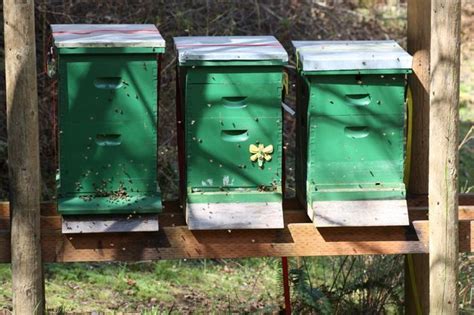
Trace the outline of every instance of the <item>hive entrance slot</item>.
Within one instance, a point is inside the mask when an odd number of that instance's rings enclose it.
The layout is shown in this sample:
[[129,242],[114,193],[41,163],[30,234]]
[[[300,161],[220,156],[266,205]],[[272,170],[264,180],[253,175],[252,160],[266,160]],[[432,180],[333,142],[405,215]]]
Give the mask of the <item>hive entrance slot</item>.
[[241,142],[245,141],[249,138],[248,134],[248,130],[222,130],[221,132],[221,136],[222,140],[229,142]]
[[121,77],[99,77],[94,80],[94,86],[99,89],[117,89],[121,87],[123,83]]
[[352,138],[364,138],[368,136],[369,134],[369,128],[366,126],[353,126],[349,127],[345,127],[344,132],[347,137]]
[[346,101],[351,105],[356,106],[366,106],[370,104],[371,100],[371,98],[369,94],[346,94],[345,97]]
[[102,146],[117,146],[121,144],[121,135],[119,134],[97,134],[96,137],[96,141],[97,145]]
[[245,96],[240,96],[236,97],[223,97],[222,99],[225,107],[230,108],[243,108],[247,106],[246,99],[248,98]]

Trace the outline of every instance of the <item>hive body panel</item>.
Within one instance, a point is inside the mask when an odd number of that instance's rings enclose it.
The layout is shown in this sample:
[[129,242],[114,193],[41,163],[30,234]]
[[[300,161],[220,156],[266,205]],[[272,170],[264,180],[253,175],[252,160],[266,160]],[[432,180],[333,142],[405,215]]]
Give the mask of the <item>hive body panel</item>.
[[[206,45],[204,50],[190,47],[175,40],[180,57],[179,78],[182,99],[179,111],[181,115],[178,119],[182,125],[182,140],[180,149],[185,165],[182,185],[184,192],[183,198],[186,205],[186,217],[190,229],[279,228],[283,228],[282,203],[282,115],[281,107],[282,93],[283,64],[287,60],[261,60],[262,54],[253,55],[250,47],[238,48],[234,46],[228,47],[227,39],[222,38],[222,49],[229,49],[237,55],[245,51],[245,61],[228,59],[212,60],[216,56],[223,53],[217,48],[213,48]],[[282,55],[281,50],[277,48],[276,55]],[[272,47],[270,58],[274,58],[274,52]],[[278,42],[271,38],[272,45]]]
[[59,96],[58,113],[59,147],[58,192],[58,211],[64,215],[82,215],[155,213],[161,210],[161,197],[157,183],[157,149],[158,67],[157,54],[163,51],[164,42],[156,29],[153,25],[52,25],[53,37],[58,54],[58,76]]
[[[185,95],[185,120],[186,184],[189,200],[194,200],[204,192],[214,193],[198,198],[213,202],[246,202],[252,200],[262,201],[269,200],[267,195],[277,191],[281,200],[282,122],[281,106],[282,80],[281,67],[274,67],[273,72],[261,73],[258,66],[247,69],[234,67],[234,74],[227,69],[223,71],[228,78],[215,84],[213,78],[220,75],[218,68],[209,68],[209,81],[205,83],[191,80],[199,76],[193,75],[193,69],[187,69],[187,82]],[[251,144],[273,145],[272,158],[261,166],[250,160],[252,153],[248,150]],[[249,83],[240,73],[249,73]],[[259,82],[252,83],[252,76],[260,78]]]
[[334,80],[324,77],[314,77],[310,79],[310,103],[307,115],[309,116],[309,131],[308,176],[309,180],[308,193],[318,200],[348,200],[371,199],[404,198],[404,190],[403,181],[405,108],[404,103],[404,75],[395,75],[390,77],[377,75],[354,75],[338,77]]
[[[408,225],[407,209],[405,200],[404,169],[406,132],[405,127],[405,101],[406,75],[411,70],[403,68],[412,60],[395,42],[313,42],[294,42],[300,60],[297,85],[297,138],[296,179],[298,196],[307,206],[309,215],[317,226],[351,226],[388,225]],[[339,68],[331,68],[338,64],[323,63],[327,58],[340,59]],[[392,61],[388,65],[401,67],[396,69],[384,68],[380,60],[385,59]],[[392,219],[385,218],[390,212]]]

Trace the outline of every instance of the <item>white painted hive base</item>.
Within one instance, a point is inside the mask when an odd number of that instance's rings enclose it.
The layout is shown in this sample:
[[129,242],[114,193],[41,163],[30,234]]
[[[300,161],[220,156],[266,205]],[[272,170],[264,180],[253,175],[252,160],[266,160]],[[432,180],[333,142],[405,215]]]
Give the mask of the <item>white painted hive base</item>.
[[312,207],[308,209],[308,214],[316,227],[352,227],[375,226],[404,226],[409,225],[408,209],[406,200],[355,200],[351,201],[314,201]]
[[211,230],[234,229],[280,229],[284,227],[282,204],[278,202],[255,202],[253,203],[188,203],[186,207],[186,221],[190,230]]
[[156,214],[142,214],[138,215],[101,215],[87,216],[83,215],[71,216],[63,216],[62,221],[62,233],[65,234],[94,233],[105,233],[128,232],[155,232],[159,230],[158,215]]

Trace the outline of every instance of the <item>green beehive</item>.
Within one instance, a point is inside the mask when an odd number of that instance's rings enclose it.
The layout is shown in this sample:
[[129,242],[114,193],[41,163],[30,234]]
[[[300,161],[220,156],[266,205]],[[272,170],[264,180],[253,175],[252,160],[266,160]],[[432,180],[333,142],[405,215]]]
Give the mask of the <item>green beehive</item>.
[[405,138],[405,105],[406,77],[411,71],[412,58],[395,41],[293,41],[298,62],[297,101],[297,173],[296,177],[299,198],[307,205],[308,213],[316,226],[359,226],[382,225],[405,225],[409,223],[405,197],[404,172]]
[[157,183],[157,159],[158,55],[164,51],[165,42],[154,25],[52,25],[54,45],[57,52],[58,92],[59,167],[58,180],[58,211],[64,215],[79,215],[157,213],[162,209],[161,198]]
[[178,37],[174,39],[178,55],[178,81],[181,101],[178,110],[178,127],[180,134],[181,179],[183,198],[186,204],[186,219],[190,229],[218,229],[283,228],[282,201],[282,115],[281,111],[283,67],[287,62],[287,54],[279,42],[272,36],[250,36],[242,37],[232,36],[228,37]]

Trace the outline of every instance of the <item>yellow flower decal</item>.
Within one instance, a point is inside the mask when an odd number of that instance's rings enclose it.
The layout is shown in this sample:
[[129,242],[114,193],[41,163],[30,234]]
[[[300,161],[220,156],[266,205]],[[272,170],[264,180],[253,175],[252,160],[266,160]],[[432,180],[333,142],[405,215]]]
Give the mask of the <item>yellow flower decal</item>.
[[273,145],[264,146],[263,144],[258,144],[258,146],[252,143],[249,147],[249,151],[252,155],[250,156],[250,160],[253,162],[257,162],[259,167],[263,168],[264,162],[266,161],[270,161],[272,158],[271,154],[273,153]]

